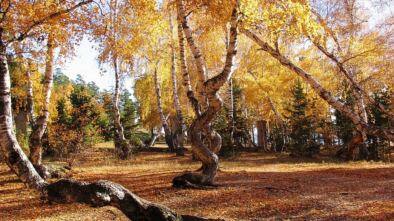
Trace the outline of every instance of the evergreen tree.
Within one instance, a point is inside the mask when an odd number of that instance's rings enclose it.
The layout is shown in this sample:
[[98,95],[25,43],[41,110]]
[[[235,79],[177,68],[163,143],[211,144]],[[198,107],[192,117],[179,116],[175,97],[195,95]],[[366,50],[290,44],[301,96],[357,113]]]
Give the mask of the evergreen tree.
[[251,141],[249,132],[251,124],[248,122],[248,118],[244,116],[244,114],[241,100],[243,95],[243,90],[234,78],[232,83],[233,89],[232,88],[233,97],[233,112],[231,117],[229,113],[230,111],[228,105],[223,106],[214,122],[213,127],[221,136],[222,140],[222,146],[220,154],[224,156],[229,155],[233,155],[244,146],[244,144],[252,143]]
[[306,156],[310,157],[314,154],[319,153],[319,147],[313,138],[313,134],[315,129],[313,117],[306,114],[306,110],[310,107],[310,103],[306,96],[306,94],[300,81],[297,81],[292,89],[292,93],[293,97],[290,106],[287,111],[291,114],[289,117],[291,130],[290,135],[291,140],[289,150],[292,156]]
[[[384,137],[368,136],[370,145],[368,146],[368,150],[370,153],[370,159],[376,160],[380,159],[379,154],[381,151],[385,155],[384,147],[388,145],[388,140]],[[370,104],[368,107],[369,118],[371,122],[380,127],[387,129],[389,129],[390,125],[389,119],[387,115],[374,105]],[[392,96],[388,90],[383,89],[377,92],[374,92],[373,97],[376,102],[381,104],[388,110],[390,110],[391,104],[390,100]]]
[[58,118],[56,123],[64,124],[65,125],[69,125],[70,123],[70,118],[67,113],[66,108],[66,103],[65,99],[61,99],[57,101],[56,110],[57,110]]
[[[350,119],[337,110],[336,109],[334,113],[335,119],[335,129],[340,142],[343,145],[347,144],[352,139],[354,132],[355,129],[351,119]],[[346,104],[354,109],[355,103],[356,101],[354,96],[352,96],[352,91],[349,89],[347,84],[345,84],[344,87],[344,92],[341,99],[340,100]]]
[[138,125],[136,121],[137,119],[137,111],[136,104],[131,98],[131,94],[128,90],[124,90],[120,97],[121,121],[124,128],[124,132],[126,139],[133,139],[133,133],[137,127]]
[[66,85],[71,83],[71,80],[64,74],[60,68],[56,68],[54,76],[54,86]]
[[98,121],[98,126],[105,141],[108,141],[113,140],[114,131],[113,114],[113,95],[111,91],[105,90],[104,91],[100,93],[100,95],[98,99],[98,101],[103,108],[104,109],[103,114],[102,112],[103,117],[100,117]]

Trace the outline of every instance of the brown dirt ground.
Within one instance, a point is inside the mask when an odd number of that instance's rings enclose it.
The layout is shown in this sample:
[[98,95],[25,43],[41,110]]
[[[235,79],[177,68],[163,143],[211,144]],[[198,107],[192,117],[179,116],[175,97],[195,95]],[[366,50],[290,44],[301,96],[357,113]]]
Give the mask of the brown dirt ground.
[[[161,153],[139,153],[133,160],[118,162],[103,149],[99,148],[84,153],[77,156],[72,177],[79,180],[92,181],[100,179],[105,179],[120,183],[142,197],[155,202],[163,204],[181,213],[198,215],[229,220],[394,220],[394,164],[358,162],[346,163],[319,159],[302,161],[289,158],[288,156],[259,153],[243,153],[232,159],[221,160],[221,171],[218,176],[217,180],[219,187],[207,190],[187,189],[175,189],[171,187],[171,181],[174,176],[185,170],[194,170],[198,168],[199,164],[190,160],[190,156],[176,157],[171,154]],[[118,210],[109,207],[93,208],[80,204],[62,205],[56,204],[50,205],[40,200],[38,194],[26,188],[9,170],[4,164],[0,164],[0,220],[128,220]],[[53,164],[61,164],[65,162],[49,162]]]

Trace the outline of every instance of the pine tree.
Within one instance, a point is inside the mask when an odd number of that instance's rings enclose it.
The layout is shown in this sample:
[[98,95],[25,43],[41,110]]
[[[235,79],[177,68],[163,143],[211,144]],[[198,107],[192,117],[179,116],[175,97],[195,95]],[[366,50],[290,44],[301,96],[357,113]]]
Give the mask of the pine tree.
[[319,153],[319,146],[314,142],[313,138],[314,128],[315,130],[314,124],[313,117],[306,114],[306,110],[310,107],[310,103],[306,96],[304,89],[300,81],[297,81],[292,89],[292,93],[293,97],[288,111],[290,114],[289,118],[290,122],[291,131],[290,136],[291,140],[289,150],[292,156],[306,156],[310,157],[314,154]]
[[[368,146],[368,150],[370,153],[370,159],[376,160],[380,160],[379,153],[383,148],[383,154],[385,154],[384,147],[388,145],[388,141],[386,137],[368,136],[370,145]],[[382,128],[389,129],[390,125],[389,119],[387,115],[385,114],[378,108],[374,105],[370,104],[368,107],[369,119],[377,126]],[[383,89],[377,92],[374,92],[373,97],[376,102],[381,104],[388,110],[390,110],[391,104],[390,100],[392,96],[388,90]]]
[[125,90],[121,95],[120,101],[121,111],[121,121],[124,128],[124,132],[126,139],[130,140],[134,140],[133,134],[138,126],[137,121],[136,123],[137,117],[137,109],[136,104],[131,98],[131,93],[127,90]]
[[[343,153],[348,153],[349,144],[354,136],[355,132],[355,128],[353,123],[350,118],[344,115],[344,114],[337,110],[335,110],[334,115],[335,118],[334,123],[334,129],[336,133],[337,139],[338,137],[338,142],[341,146],[341,148],[337,151],[336,156],[340,157]],[[339,99],[342,102],[348,106],[349,106],[354,112],[356,100],[354,95],[353,97],[353,93],[347,82],[344,82],[342,86],[343,86],[343,90],[342,88],[343,93]]]

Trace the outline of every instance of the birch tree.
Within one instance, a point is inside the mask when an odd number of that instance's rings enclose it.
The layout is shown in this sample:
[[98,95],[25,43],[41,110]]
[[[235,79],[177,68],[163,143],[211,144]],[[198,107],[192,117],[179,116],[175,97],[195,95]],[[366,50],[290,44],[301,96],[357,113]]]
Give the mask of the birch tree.
[[174,143],[177,153],[182,155],[183,149],[184,135],[186,127],[183,117],[178,92],[177,74],[176,68],[177,64],[176,63],[176,58],[175,43],[173,35],[173,30],[174,30],[172,17],[171,14],[169,19],[171,35],[170,34],[171,41],[170,45],[171,51],[170,50],[171,56],[171,74],[172,86],[173,104],[175,108],[177,121],[176,124],[176,128],[173,132],[173,139]]
[[173,152],[175,148],[175,146],[173,140],[173,135],[171,130],[169,126],[167,121],[168,117],[166,117],[163,111],[161,95],[161,92],[157,70],[159,63],[158,61],[155,66],[153,75],[154,81],[155,90],[157,101],[157,107],[161,122],[162,126],[164,130],[166,144],[168,145],[170,151]]
[[[5,27],[11,27],[7,16],[16,13],[14,2],[10,1],[8,5],[0,4],[2,15],[0,23],[0,153],[4,161],[9,167],[19,178],[24,183],[42,194],[43,198],[55,203],[74,203],[72,202],[84,203],[95,207],[112,206],[117,208],[123,212],[126,216],[132,220],[161,220],[165,221],[186,220],[208,220],[198,217],[179,214],[163,206],[149,202],[137,196],[122,186],[118,184],[107,181],[100,181],[91,183],[65,179],[50,183],[44,180],[37,172],[32,164],[22,150],[15,136],[13,129],[13,125],[11,103],[11,84],[6,55],[8,45],[17,40],[21,41],[30,35],[30,31],[51,20],[71,12],[80,7],[90,3],[93,1],[83,1],[67,8],[56,8],[48,14],[42,14],[38,20],[31,19],[33,22],[21,32],[14,35],[10,32],[16,29],[5,29]],[[16,10],[18,10],[21,5],[17,5]]]
[[279,50],[274,48],[264,41],[257,35],[251,31],[247,29],[242,29],[241,32],[260,46],[262,50],[266,51],[269,54],[276,59],[283,65],[301,77],[306,83],[310,85],[313,89],[322,99],[326,100],[329,104],[342,113],[346,116],[350,118],[357,129],[366,133],[366,134],[378,136],[387,136],[392,142],[394,139],[394,131],[383,130],[374,126],[369,124],[361,119],[359,115],[353,112],[353,110],[341,102],[328,91],[322,87],[320,83],[314,79],[311,75],[301,68],[296,65],[283,55],[281,54]]
[[[44,101],[40,115],[35,122],[32,132],[30,136],[29,141],[30,153],[29,158],[33,165],[37,168],[41,167],[42,163],[42,138],[47,127],[49,119],[49,107],[52,90],[53,84],[53,78],[54,52],[55,46],[54,37],[52,33],[48,33],[46,57],[44,78],[43,81],[43,87]],[[37,170],[42,171],[42,168]]]
[[[234,59],[236,52],[237,37],[238,9],[238,2],[233,7],[231,14],[230,24],[229,43],[227,49],[223,70],[215,76],[206,80],[205,66],[203,62],[201,51],[194,41],[191,29],[188,24],[184,3],[182,0],[178,0],[176,3],[179,22],[186,37],[190,49],[193,55],[197,69],[198,81],[197,88],[198,94],[197,99],[199,103],[201,114],[197,115],[190,128],[190,137],[193,152],[202,163],[202,173],[186,173],[173,179],[173,185],[176,187],[205,185],[214,185],[214,181],[219,167],[219,159],[217,154],[221,147],[221,138],[219,134],[213,130],[210,126],[211,121],[215,118],[218,112],[222,106],[222,102],[217,92],[232,76]],[[203,134],[207,140],[207,146],[202,139]]]
[[[243,21],[244,25],[241,32],[259,46],[261,50],[267,52],[271,57],[275,59],[281,64],[295,73],[300,77],[324,100],[334,108],[346,115],[353,123],[359,133],[373,135],[388,137],[391,141],[393,138],[393,131],[391,131],[379,128],[368,122],[365,117],[365,111],[363,111],[363,101],[360,96],[358,108],[359,113],[355,113],[349,106],[338,100],[338,98],[320,84],[312,75],[298,65],[284,54],[282,50],[286,47],[280,45],[281,42],[289,42],[301,39],[305,36],[314,36],[313,41],[317,39],[324,39],[324,34],[321,34],[322,24],[314,20],[310,7],[309,2],[292,2],[288,1],[268,2],[264,1],[267,8],[270,9],[276,8],[276,13],[282,16],[273,17],[269,9],[267,13],[261,13],[255,10],[246,11],[246,15]],[[335,62],[335,58],[322,47],[318,46],[315,41],[315,44],[321,52],[337,65],[342,73],[348,72],[340,61]],[[353,77],[349,75],[349,81]],[[357,93],[361,96],[362,92]],[[252,1],[255,3],[259,1]],[[296,17],[298,19],[291,19]]]

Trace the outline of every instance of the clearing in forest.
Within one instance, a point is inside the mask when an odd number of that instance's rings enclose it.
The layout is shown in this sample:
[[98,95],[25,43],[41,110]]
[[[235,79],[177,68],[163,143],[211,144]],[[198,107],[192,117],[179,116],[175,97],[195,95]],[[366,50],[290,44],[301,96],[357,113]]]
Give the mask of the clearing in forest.
[[[285,219],[298,220],[394,220],[394,165],[389,163],[351,162],[347,163],[318,159],[303,160],[290,158],[286,155],[261,153],[240,153],[237,157],[222,160],[217,182],[220,186],[210,189],[178,189],[170,187],[173,177],[185,170],[196,170],[201,163],[191,160],[190,151],[182,158],[169,153],[138,153],[134,159],[120,162],[104,148],[96,148],[83,153],[76,158],[72,173],[73,178],[80,180],[93,181],[100,179],[107,179],[121,184],[145,199],[163,204],[179,212],[229,220],[281,220]],[[25,187],[19,180],[5,165],[0,165],[0,220],[128,220],[122,213],[111,207],[93,209],[83,204],[50,205],[42,202],[36,192]],[[64,164],[64,162],[55,161],[50,163]]]

